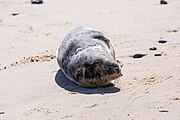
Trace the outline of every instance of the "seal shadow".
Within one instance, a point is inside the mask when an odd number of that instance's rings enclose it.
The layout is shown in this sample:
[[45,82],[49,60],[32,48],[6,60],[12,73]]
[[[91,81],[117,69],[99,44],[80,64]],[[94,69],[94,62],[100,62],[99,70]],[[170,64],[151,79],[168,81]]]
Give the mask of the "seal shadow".
[[110,83],[110,84],[104,87],[96,88],[84,88],[69,80],[66,76],[61,70],[62,69],[59,69],[55,76],[55,81],[59,87],[60,86],[62,88],[63,88],[68,91],[73,92],[77,92],[83,94],[104,94],[111,93],[115,93],[120,91],[121,90],[113,85],[115,84]]

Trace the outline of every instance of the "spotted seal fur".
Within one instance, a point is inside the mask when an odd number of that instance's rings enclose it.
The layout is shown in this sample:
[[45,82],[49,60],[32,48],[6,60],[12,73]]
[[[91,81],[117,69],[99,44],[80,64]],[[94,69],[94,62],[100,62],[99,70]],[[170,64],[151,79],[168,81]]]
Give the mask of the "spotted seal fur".
[[111,82],[112,80],[116,79],[122,75],[121,72],[122,63],[116,60],[115,59],[115,52],[111,43],[110,39],[103,34],[102,32],[86,27],[78,27],[68,33],[63,40],[58,48],[57,53],[57,61],[61,69],[66,76],[72,81],[83,87],[98,87],[105,86]]

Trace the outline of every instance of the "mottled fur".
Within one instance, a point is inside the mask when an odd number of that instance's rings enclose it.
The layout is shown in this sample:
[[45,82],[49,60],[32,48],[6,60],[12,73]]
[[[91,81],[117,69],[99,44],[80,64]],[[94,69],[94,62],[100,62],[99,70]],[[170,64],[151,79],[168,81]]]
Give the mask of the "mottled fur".
[[61,69],[69,79],[73,81],[81,86],[86,87],[97,87],[104,86],[110,83],[112,80],[117,78],[121,76],[121,68],[120,63],[115,60],[115,53],[113,47],[112,47],[110,39],[104,36],[104,34],[96,30],[91,29],[86,27],[78,27],[67,34],[66,36],[59,47],[57,53],[57,60],[59,65]]

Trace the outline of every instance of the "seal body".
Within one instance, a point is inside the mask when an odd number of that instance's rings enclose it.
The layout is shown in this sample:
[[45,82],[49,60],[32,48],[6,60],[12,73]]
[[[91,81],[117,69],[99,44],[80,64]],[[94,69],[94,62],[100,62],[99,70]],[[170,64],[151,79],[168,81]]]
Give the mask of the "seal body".
[[72,81],[83,87],[98,87],[105,86],[111,82],[113,80],[121,76],[121,65],[119,61],[115,60],[115,52],[111,43],[110,39],[105,36],[102,32],[90,28],[84,27],[79,27],[75,29],[68,33],[58,48],[57,53],[57,61],[61,69],[68,78]]

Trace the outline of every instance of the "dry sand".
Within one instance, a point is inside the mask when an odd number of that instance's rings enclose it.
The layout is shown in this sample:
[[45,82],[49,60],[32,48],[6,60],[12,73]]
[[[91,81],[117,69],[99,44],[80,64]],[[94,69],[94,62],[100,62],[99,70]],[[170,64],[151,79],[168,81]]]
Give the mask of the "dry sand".
[[[160,0],[45,0],[43,5],[31,5],[30,0],[0,0],[0,86],[0,120],[96,120],[179,120],[180,116],[180,0],[168,0],[168,5],[159,5]],[[82,88],[68,81],[59,69],[55,57],[55,52],[59,43],[69,31],[76,27],[83,25],[104,31],[112,40],[115,46],[117,59],[121,60],[124,65],[122,71],[124,76],[114,81],[115,86],[111,87],[94,89],[88,89]],[[133,58],[133,54],[148,54],[141,58]],[[158,43],[159,39],[168,41],[166,44]],[[152,47],[157,47],[156,51],[148,50]],[[156,53],[161,56],[155,56]]]

